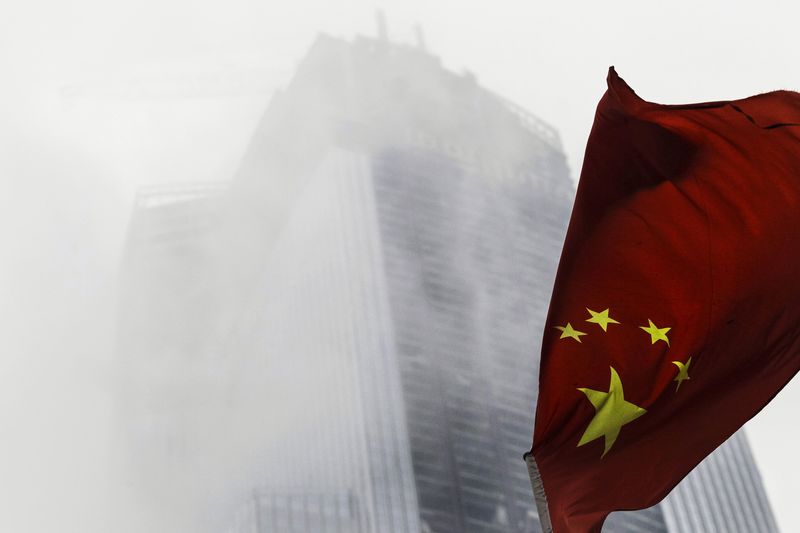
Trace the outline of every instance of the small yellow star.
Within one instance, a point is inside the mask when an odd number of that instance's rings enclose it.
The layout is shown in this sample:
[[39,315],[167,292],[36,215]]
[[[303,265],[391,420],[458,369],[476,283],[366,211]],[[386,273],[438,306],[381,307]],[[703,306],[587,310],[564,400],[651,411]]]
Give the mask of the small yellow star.
[[684,363],[677,361],[673,361],[671,362],[677,366],[679,371],[678,374],[673,381],[677,381],[676,393],[683,381],[691,379],[688,374],[692,359],[690,356],[686,363]]
[[570,323],[567,323],[566,326],[556,326],[554,327],[562,332],[560,339],[568,338],[572,338],[578,342],[582,342],[579,337],[587,334],[573,329]]
[[671,327],[663,328],[659,328],[651,321],[653,320],[648,319],[649,327],[641,326],[639,327],[651,335],[651,344],[655,344],[657,341],[662,340],[669,346],[669,340],[666,334],[670,331]]
[[608,324],[619,324],[619,322],[609,316],[609,310],[608,308],[601,312],[596,312],[590,309],[586,308],[586,310],[590,313],[591,317],[590,319],[586,319],[586,322],[594,323],[598,324],[602,328],[604,332],[607,331]]
[[605,446],[601,458],[610,450],[617,438],[623,425],[633,421],[646,413],[646,410],[625,400],[623,388],[620,378],[614,368],[610,366],[611,378],[608,392],[599,391],[583,388],[578,388],[594,406],[596,412],[578,443],[579,447],[600,437],[604,437]]

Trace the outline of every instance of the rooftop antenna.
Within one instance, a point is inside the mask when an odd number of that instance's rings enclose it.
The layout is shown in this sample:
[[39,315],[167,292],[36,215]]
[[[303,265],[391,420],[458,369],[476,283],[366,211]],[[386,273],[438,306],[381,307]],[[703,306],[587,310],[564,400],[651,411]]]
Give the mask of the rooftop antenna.
[[381,9],[376,9],[376,18],[378,30],[378,36],[379,40],[384,41],[388,40],[387,26],[385,12]]
[[414,26],[415,35],[416,39],[416,44],[418,48],[424,51],[426,50],[426,46],[424,32],[422,27],[418,22]]

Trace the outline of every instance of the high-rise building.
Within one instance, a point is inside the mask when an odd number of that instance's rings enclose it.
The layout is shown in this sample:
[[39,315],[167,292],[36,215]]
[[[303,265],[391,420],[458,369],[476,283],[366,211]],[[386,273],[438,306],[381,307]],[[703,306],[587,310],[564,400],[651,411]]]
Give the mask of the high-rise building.
[[[540,531],[522,453],[530,447],[538,376],[538,346],[574,191],[556,130],[481,86],[471,74],[453,74],[423,48],[364,38],[352,42],[320,36],[285,91],[274,98],[253,137],[237,176],[225,190],[198,189],[155,191],[144,196],[132,224],[124,279],[129,288],[121,325],[121,344],[131,377],[127,408],[138,425],[132,432],[139,445],[157,444],[148,457],[180,482],[230,440],[246,463],[226,467],[227,503],[242,501],[230,533],[294,532],[413,533],[522,533]],[[663,507],[611,515],[605,532],[742,531],[737,521],[697,522],[683,516],[687,508],[728,517],[737,504],[745,515],[755,504],[773,523],[744,440],[736,440],[737,454],[721,456],[692,493],[680,492]],[[724,471],[751,488],[721,493],[713,483]],[[697,523],[733,526],[725,529],[692,529]],[[142,387],[151,392],[147,403],[135,399]],[[170,382],[170,372],[183,365],[176,384]]]
[[744,431],[740,431],[731,437],[697,467],[662,501],[661,506],[670,532],[710,531],[715,532],[747,532],[752,531],[777,533],[778,529],[764,490],[759,473],[749,449]]

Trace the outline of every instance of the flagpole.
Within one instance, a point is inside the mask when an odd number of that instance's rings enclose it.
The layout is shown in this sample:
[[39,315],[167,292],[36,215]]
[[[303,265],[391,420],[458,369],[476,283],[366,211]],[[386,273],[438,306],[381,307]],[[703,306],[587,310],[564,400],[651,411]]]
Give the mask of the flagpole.
[[543,533],[553,533],[552,523],[550,517],[548,508],[546,495],[539,471],[532,453],[528,452],[523,457],[526,462],[536,505]]

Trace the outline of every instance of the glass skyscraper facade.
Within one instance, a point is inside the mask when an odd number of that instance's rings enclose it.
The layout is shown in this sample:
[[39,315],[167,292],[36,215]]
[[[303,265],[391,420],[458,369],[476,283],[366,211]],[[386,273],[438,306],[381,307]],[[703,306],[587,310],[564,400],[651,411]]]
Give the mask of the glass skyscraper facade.
[[[231,475],[230,508],[240,503],[228,533],[296,532],[389,533],[531,533],[540,531],[522,453],[530,447],[538,378],[538,347],[574,189],[556,131],[525,111],[482,88],[471,74],[453,74],[422,48],[363,38],[350,42],[322,36],[315,43],[290,85],[270,103],[230,187],[156,191],[143,196],[131,226],[123,283],[136,288],[126,292],[121,323],[125,362],[132,378],[129,398],[123,402],[136,424],[130,437],[146,447],[155,444],[152,460],[181,478],[209,454],[203,440],[213,419],[216,430],[237,435],[236,408],[263,406],[262,428],[240,454],[252,458],[248,475]],[[611,515],[604,532],[772,531],[776,530],[745,440],[737,436],[659,506],[641,511]],[[148,380],[170,374],[155,367],[186,364],[179,386],[165,382],[146,403],[135,399]],[[164,280],[178,283],[172,296],[144,288],[163,286]],[[196,402],[196,384],[210,388],[212,401]]]
[[744,432],[740,431],[732,436],[688,475],[661,503],[666,521],[671,532],[709,531],[720,532],[777,532],[778,528],[771,510],[756,466],[750,451]]

